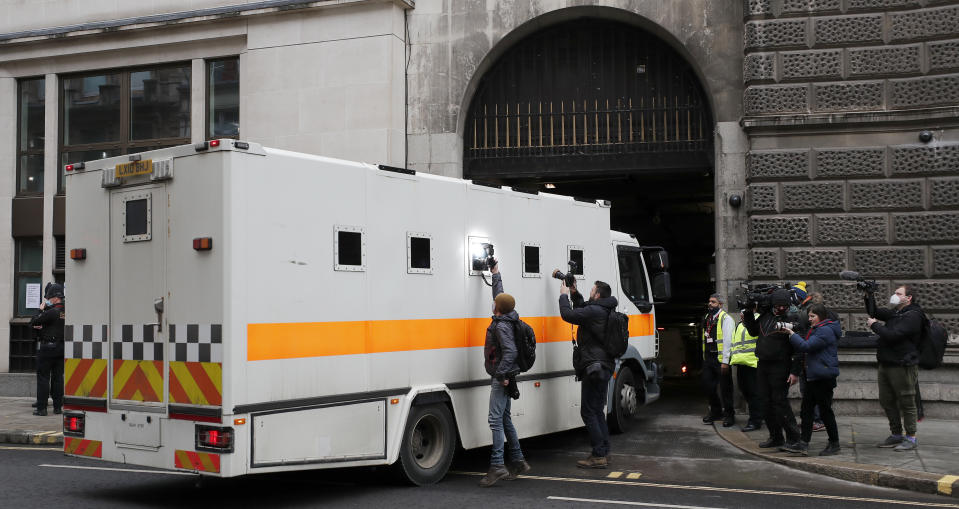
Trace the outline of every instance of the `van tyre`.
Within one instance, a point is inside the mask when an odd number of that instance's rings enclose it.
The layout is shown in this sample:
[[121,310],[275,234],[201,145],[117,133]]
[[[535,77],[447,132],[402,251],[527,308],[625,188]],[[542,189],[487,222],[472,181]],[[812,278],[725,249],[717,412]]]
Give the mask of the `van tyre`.
[[628,430],[631,421],[638,412],[639,406],[644,397],[644,385],[638,385],[631,367],[622,366],[615,380],[613,388],[612,407],[608,416],[608,427],[612,433],[624,433]]
[[454,422],[448,407],[444,404],[429,405],[412,407],[406,424],[399,456],[396,466],[400,474],[410,483],[421,486],[436,483],[446,475],[452,460],[456,444],[456,436]]

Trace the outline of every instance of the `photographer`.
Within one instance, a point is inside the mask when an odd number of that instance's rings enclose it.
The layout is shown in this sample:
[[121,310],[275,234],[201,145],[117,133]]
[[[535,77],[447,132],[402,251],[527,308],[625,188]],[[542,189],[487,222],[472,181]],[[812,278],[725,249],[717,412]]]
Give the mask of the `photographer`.
[[64,380],[64,300],[63,286],[55,283],[49,283],[46,287],[44,293],[44,303],[40,306],[38,314],[31,319],[30,325],[38,331],[38,338],[40,343],[37,355],[37,393],[36,408],[32,415],[47,416],[47,400],[49,395],[53,400],[53,410],[55,414],[62,414]]
[[[746,311],[743,315],[743,322],[750,335],[758,337],[756,351],[758,360],[757,375],[757,390],[759,403],[766,412],[765,418],[769,434],[769,440],[760,444],[760,448],[767,448],[788,446],[794,448],[799,446],[800,433],[792,410],[787,399],[788,388],[797,382],[800,371],[800,358],[794,354],[786,332],[782,328],[782,322],[786,317],[791,300],[789,290],[778,288],[772,292],[768,305],[759,309],[759,318],[755,317],[752,311],[756,303],[750,299],[746,303]],[[783,432],[786,436],[784,441]]]
[[[607,283],[596,281],[590,292],[589,300],[585,303],[574,284],[569,288],[564,280],[560,287],[559,308],[562,319],[569,323],[578,325],[576,341],[577,346],[574,352],[574,368],[581,383],[581,415],[588,432],[592,448],[590,456],[577,462],[579,468],[607,468],[609,451],[609,433],[606,420],[605,406],[607,399],[608,382],[614,370],[615,360],[608,354],[603,346],[606,325],[610,311],[615,309],[618,304],[617,299],[611,295],[611,288]],[[571,305],[570,298],[576,306]]]
[[866,325],[879,336],[877,352],[879,401],[888,419],[891,435],[877,446],[883,448],[895,447],[895,451],[908,451],[918,448],[916,436],[917,428],[916,390],[918,375],[918,342],[924,323],[924,313],[916,302],[915,288],[908,284],[898,287],[889,300],[890,308],[877,308],[873,291],[867,291],[865,297],[866,310],[870,317]]
[[[494,258],[490,270],[492,277],[492,292],[494,303],[492,320],[486,331],[484,351],[486,372],[492,377],[489,403],[488,422],[492,432],[493,442],[489,472],[478,483],[483,487],[490,487],[499,480],[505,478],[514,478],[518,475],[529,471],[530,467],[524,458],[516,430],[512,423],[510,414],[511,399],[518,398],[515,376],[521,371],[516,363],[517,349],[514,339],[514,324],[520,319],[515,309],[515,300],[511,295],[504,293],[502,279],[497,263]],[[504,463],[504,447],[508,444],[511,461],[508,469]]]

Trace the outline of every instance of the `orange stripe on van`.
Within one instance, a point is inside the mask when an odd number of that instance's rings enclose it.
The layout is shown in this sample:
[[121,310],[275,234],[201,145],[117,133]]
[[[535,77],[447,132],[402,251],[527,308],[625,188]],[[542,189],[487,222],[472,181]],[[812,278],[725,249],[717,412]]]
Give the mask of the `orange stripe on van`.
[[[251,361],[409,351],[483,346],[490,318],[390,320],[334,322],[248,324],[247,329],[247,359]],[[575,327],[556,316],[521,318],[533,328],[539,343],[571,341],[575,333]],[[652,315],[630,315],[630,336],[653,335],[653,320]]]

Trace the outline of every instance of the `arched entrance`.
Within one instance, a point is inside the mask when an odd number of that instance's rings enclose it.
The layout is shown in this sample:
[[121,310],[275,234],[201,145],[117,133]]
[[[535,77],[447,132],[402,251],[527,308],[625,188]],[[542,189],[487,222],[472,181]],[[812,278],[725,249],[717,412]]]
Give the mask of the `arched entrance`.
[[570,195],[612,200],[612,228],[635,234],[642,244],[665,246],[671,253],[674,291],[673,302],[659,308],[658,325],[682,329],[688,337],[708,295],[714,291],[714,236],[713,119],[703,88],[687,61],[661,39],[635,26],[611,20],[586,17],[555,24],[523,38],[506,51],[481,78],[467,112],[463,134],[464,177]]

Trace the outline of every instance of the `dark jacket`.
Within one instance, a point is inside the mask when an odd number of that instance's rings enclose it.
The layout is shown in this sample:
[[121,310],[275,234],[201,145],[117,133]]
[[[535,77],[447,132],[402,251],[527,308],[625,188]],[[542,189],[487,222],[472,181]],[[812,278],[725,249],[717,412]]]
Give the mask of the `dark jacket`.
[[50,353],[62,355],[64,348],[64,304],[61,302],[44,309],[31,319],[30,325],[33,327],[41,327],[38,331],[38,338],[41,344],[40,353]]
[[918,350],[917,346],[924,322],[924,313],[918,305],[912,303],[900,310],[891,309],[882,307],[876,307],[874,302],[867,296],[867,311],[878,320],[882,320],[886,324],[874,323],[871,328],[879,337],[877,352],[877,361],[883,365],[910,366],[918,364]]
[[805,377],[807,381],[835,378],[839,376],[838,341],[842,331],[838,320],[827,319],[810,328],[808,335],[805,339],[796,333],[792,334],[789,339],[794,349],[804,354],[804,364]]
[[[519,319],[518,313],[514,310],[507,314],[493,317],[491,322],[487,329],[484,348],[485,368],[488,374],[501,381],[516,375],[521,371],[516,362],[517,352],[514,336],[514,325]],[[502,276],[498,273],[492,275],[493,284],[492,288],[493,298],[503,292]]]
[[567,295],[561,295],[559,299],[559,307],[561,316],[564,321],[579,326],[577,330],[577,344],[579,348],[581,362],[581,366],[574,366],[577,371],[595,362],[600,362],[612,373],[615,363],[614,359],[608,354],[603,346],[603,338],[610,311],[616,308],[618,302],[616,298],[612,296],[584,302],[579,292],[572,293],[575,309]]
[[742,322],[751,336],[757,336],[756,355],[760,362],[780,362],[790,365],[790,373],[797,376],[801,373],[801,356],[795,355],[787,334],[776,327],[776,322],[785,321],[785,317],[776,316],[771,310],[765,310],[756,318],[753,313],[744,313]]

